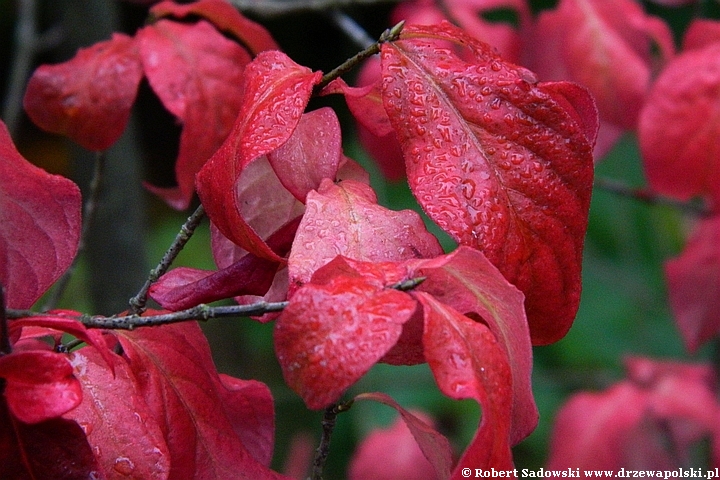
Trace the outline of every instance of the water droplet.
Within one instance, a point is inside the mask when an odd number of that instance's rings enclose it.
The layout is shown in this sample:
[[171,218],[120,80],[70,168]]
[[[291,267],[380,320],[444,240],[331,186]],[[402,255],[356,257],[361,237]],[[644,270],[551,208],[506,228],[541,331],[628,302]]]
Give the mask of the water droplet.
[[122,475],[129,475],[133,473],[135,466],[133,462],[129,458],[125,457],[117,457],[112,468]]
[[461,190],[464,197],[469,200],[475,195],[476,183],[471,179],[464,179],[461,184]]

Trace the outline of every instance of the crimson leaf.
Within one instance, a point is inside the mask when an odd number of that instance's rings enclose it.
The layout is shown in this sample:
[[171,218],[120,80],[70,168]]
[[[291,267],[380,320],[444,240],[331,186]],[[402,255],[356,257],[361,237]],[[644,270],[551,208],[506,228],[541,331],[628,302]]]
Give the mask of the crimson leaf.
[[[147,404],[152,418],[158,423],[170,452],[171,478],[237,478],[260,479],[281,478],[252,456],[242,442],[250,437],[241,438],[236,431],[241,427],[236,421],[240,406],[223,404],[229,398],[226,387],[220,379],[213,364],[208,345],[197,323],[185,323],[117,334],[135,377],[137,390]],[[268,400],[262,394],[256,401]],[[234,397],[232,401],[244,401]],[[258,450],[254,446],[253,451],[257,455]]]
[[43,65],[36,70],[28,83],[24,99],[24,107],[33,122],[47,131],[66,135],[85,148],[98,151],[107,149],[120,137],[127,123],[142,75],[142,70],[135,40],[127,35],[115,33],[111,39],[80,50],[72,60],[56,65]]
[[[353,275],[334,275],[324,284],[308,283],[295,292],[288,305],[276,322],[274,336],[276,352],[287,384],[297,392],[311,409],[321,409],[338,400],[342,393],[363,375],[397,342],[402,330],[402,326],[414,313],[417,304],[407,294],[396,290],[386,289],[375,280]],[[334,270],[335,264],[327,267]]]
[[[382,45],[383,101],[404,153],[411,189],[427,214],[461,244],[481,249],[506,278],[524,293],[533,342],[537,344],[551,343],[564,336],[572,323],[579,304],[582,250],[587,223],[593,174],[592,146],[597,116],[588,93],[570,84],[538,84],[531,72],[503,61],[487,45],[474,40],[450,24],[430,27],[408,26],[399,41]],[[462,60],[437,39],[467,47],[471,61]],[[568,112],[572,100],[578,103]]]
[[241,97],[239,86],[244,68],[250,61],[250,55],[243,47],[225,37],[208,23],[204,21],[189,25],[167,20],[161,20],[140,30],[136,36],[145,73],[151,86],[166,108],[184,124],[175,170],[178,188],[166,188],[150,187],[151,191],[158,194],[176,208],[181,209],[187,208],[194,192],[194,177],[201,167],[220,146],[230,132],[240,107]]
[[513,469],[510,436],[512,412],[512,380],[506,354],[486,325],[462,315],[452,308],[437,301],[433,296],[423,292],[414,292],[415,296],[423,306],[425,318],[425,327],[423,339],[426,358],[441,391],[452,399],[473,399],[482,407],[482,414],[479,427],[471,443],[456,466],[453,478],[463,478],[458,475],[464,468],[482,468]]
[[224,236],[259,257],[277,261],[281,260],[245,220],[235,190],[235,184],[243,170],[254,160],[274,150],[286,142],[297,125],[308,101],[313,87],[321,77],[320,72],[313,73],[308,69],[297,64],[280,52],[270,51],[259,54],[245,69],[242,87],[244,93],[241,109],[231,133],[221,147],[204,166],[196,177],[197,191],[210,218]]
[[78,187],[68,179],[50,174],[26,161],[15,148],[5,125],[0,121],[0,281],[6,290],[7,306],[13,308],[29,308],[71,264],[78,247],[81,219],[81,196]]

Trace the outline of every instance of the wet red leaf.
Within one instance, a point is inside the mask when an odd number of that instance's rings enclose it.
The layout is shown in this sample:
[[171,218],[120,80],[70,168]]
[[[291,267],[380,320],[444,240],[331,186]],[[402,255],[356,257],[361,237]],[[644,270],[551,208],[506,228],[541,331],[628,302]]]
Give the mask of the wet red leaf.
[[337,184],[325,179],[317,192],[310,192],[307,197],[305,213],[301,222],[288,260],[291,284],[298,285],[307,282],[315,271],[338,255],[361,261],[399,261],[414,258],[435,257],[443,252],[436,238],[427,231],[421,218],[417,213],[409,210],[396,212],[380,206],[371,188],[364,184],[349,180]]
[[332,109],[326,107],[304,114],[301,119],[296,129],[286,143],[276,150],[268,154],[268,160],[284,187],[300,201],[305,203],[305,197],[309,191],[318,189],[323,179],[335,179],[342,157],[342,144],[340,126],[338,118]]
[[704,48],[688,51],[678,56],[669,63],[655,82],[641,113],[638,133],[645,172],[651,188],[659,193],[682,200],[702,195],[716,204],[720,199],[720,147],[716,141],[720,132],[720,114],[717,108],[717,100],[720,93],[720,43],[714,43]]
[[81,386],[73,374],[73,370],[67,356],[47,350],[29,350],[27,351],[17,351],[0,357],[0,378],[4,379],[3,394],[12,415],[24,423],[33,424],[58,417],[79,405],[82,400]]
[[532,349],[523,304],[523,295],[505,280],[500,273],[480,252],[460,246],[455,252],[435,259],[412,262],[408,274],[411,278],[424,277],[425,281],[416,289],[432,295],[438,301],[466,315],[483,322],[491,331],[506,354],[512,376],[512,415],[511,444],[517,444],[534,430],[538,421],[538,411],[533,398],[531,381],[532,363]]
[[110,40],[100,42],[88,48],[80,49],[74,58],[66,62],[54,65],[42,65],[35,71],[28,84],[24,98],[24,108],[35,124],[48,131],[65,135],[89,150],[105,150],[115,143],[124,130],[143,74],[135,39],[116,32]]
[[414,296],[422,305],[425,317],[425,326],[423,340],[426,358],[440,390],[449,397],[457,400],[472,399],[481,406],[482,414],[477,432],[456,466],[452,478],[461,478],[460,473],[463,468],[502,469],[514,469],[511,450],[512,390],[512,376],[505,351],[484,323],[472,320],[424,292],[415,292]]
[[11,308],[28,308],[50,287],[71,264],[77,250],[81,226],[81,197],[79,189],[72,181],[57,175],[52,175],[31,164],[18,153],[4,124],[0,121],[0,283],[4,285],[7,306]]
[[[547,344],[562,338],[572,324],[579,304],[582,250],[588,215],[593,174],[591,126],[598,124],[591,100],[579,87],[568,84],[538,84],[531,72],[503,61],[485,44],[479,43],[448,24],[435,27],[407,27],[400,41],[382,46],[384,103],[403,150],[411,189],[423,208],[434,221],[461,244],[480,249],[511,283],[515,284],[525,295],[532,339],[535,344]],[[466,47],[473,61],[460,60],[453,52],[437,44],[437,39]]]
[[[222,381],[215,370],[208,345],[197,323],[186,322],[181,324],[170,325],[117,334],[136,380],[136,388],[147,404],[152,418],[157,422],[163,434],[170,453],[171,478],[244,478],[253,479],[282,478],[259,462],[250,454],[237,430],[242,427],[237,421],[241,406],[235,404],[225,405],[224,400],[239,401],[226,391],[237,390],[237,384]],[[257,401],[266,401],[265,395]],[[258,449],[254,448],[254,455],[258,455]],[[249,423],[248,428],[255,428]]]
[[244,68],[251,60],[249,53],[241,46],[225,37],[208,23],[204,21],[193,24],[178,23],[170,20],[161,20],[140,30],[136,36],[145,73],[152,88],[166,108],[184,124],[175,169],[178,188],[166,188],[150,187],[151,191],[159,195],[178,210],[187,208],[194,192],[194,176],[220,146],[229,133],[239,111],[241,99],[240,85]]
[[244,169],[254,160],[278,148],[288,140],[298,123],[308,101],[313,87],[321,77],[320,72],[313,73],[307,68],[296,64],[281,52],[262,52],[246,67],[243,77],[243,101],[240,113],[229,137],[196,176],[198,194],[210,218],[225,237],[259,257],[279,261],[280,257],[268,246],[243,216],[243,205],[238,202],[235,186]]
[[108,478],[167,479],[170,471],[170,455],[161,430],[157,422],[151,415],[149,408],[138,391],[135,378],[127,362],[114,354],[111,361],[112,371],[94,350],[83,348],[71,354],[74,373],[83,387],[83,403],[63,417],[77,422],[83,430],[100,466]]
[[344,391],[358,380],[395,344],[401,333],[403,323],[407,321],[415,311],[416,303],[410,296],[397,290],[385,289],[375,281],[366,281],[363,277],[335,275],[326,283],[320,284],[308,283],[296,291],[276,322],[274,336],[276,352],[286,383],[302,397],[309,409],[321,409],[338,400]]
[[679,256],[666,262],[665,268],[670,304],[686,347],[693,354],[699,347],[720,333],[720,250],[720,217],[717,216],[701,220],[685,248]]

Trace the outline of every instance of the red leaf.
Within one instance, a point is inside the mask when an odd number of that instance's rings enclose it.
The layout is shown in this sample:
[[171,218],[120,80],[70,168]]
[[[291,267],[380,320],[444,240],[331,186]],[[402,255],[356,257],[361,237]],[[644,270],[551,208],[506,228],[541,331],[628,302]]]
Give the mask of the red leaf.
[[[174,269],[161,277],[150,289],[151,297],[165,308],[177,311],[200,304],[242,295],[253,295],[262,296],[270,289],[279,266],[278,262],[263,259],[248,253],[233,264],[214,272],[182,267]],[[285,254],[289,251],[301,217],[299,217],[284,226],[268,238],[267,243],[275,251]]]
[[387,430],[373,432],[363,442],[351,460],[349,478],[353,480],[372,479],[428,478],[428,469],[432,468],[438,480],[450,478],[453,461],[453,454],[451,446],[447,439],[433,428],[425,415],[416,415],[404,409],[388,395],[381,393],[367,393],[356,396],[355,400],[373,400],[389,406],[398,411],[400,418]]
[[658,362],[642,358],[633,358],[628,361],[629,378],[600,393],[583,392],[574,396],[560,409],[553,432],[548,469],[558,470],[568,468],[616,470],[621,468],[638,469],[668,470],[691,464],[692,452],[709,438],[713,444],[713,462],[717,462],[718,438],[717,423],[720,411],[709,377],[713,376],[710,366],[681,364],[674,362]]
[[243,206],[239,203],[235,190],[235,185],[243,170],[254,160],[276,149],[287,141],[299,121],[314,86],[322,75],[296,64],[281,52],[262,52],[246,67],[243,78],[243,101],[240,113],[230,135],[220,148],[199,172],[196,179],[198,194],[210,218],[227,238],[261,258],[280,261],[280,257],[269,247],[243,217]]
[[[407,25],[431,25],[438,24],[444,21],[450,21],[461,28],[475,39],[486,42],[491,45],[507,60],[515,62],[519,61],[521,45],[521,39],[517,29],[526,27],[531,19],[530,12],[526,0],[449,0],[441,6],[429,0],[415,0],[417,1],[400,3],[394,10],[391,19],[393,24],[405,19]],[[484,15],[499,10],[507,11],[517,14],[518,28],[506,22],[492,22],[485,19]]]
[[683,37],[683,50],[701,49],[714,43],[720,43],[720,22],[715,20],[696,18],[689,25]]
[[0,122],[0,281],[6,290],[6,301],[8,308],[27,309],[48,289],[71,264],[77,250],[79,240],[81,219],[81,196],[78,188],[72,181],[57,175],[52,175],[26,161],[16,150],[4,123]]
[[258,462],[249,452],[236,432],[237,406],[226,407],[222,401],[228,399],[226,389],[220,379],[213,364],[208,345],[197,323],[186,322],[181,324],[170,325],[117,334],[137,382],[137,389],[147,403],[151,415],[159,425],[170,452],[171,478],[238,478],[261,479],[282,477]]
[[256,54],[266,50],[279,50],[279,47],[264,27],[242,16],[238,10],[226,1],[214,0],[202,0],[188,4],[180,4],[170,1],[165,1],[153,6],[150,12],[157,17],[171,16],[183,19],[189,16],[198,16],[207,20],[220,30],[229,33],[245,44],[252,54]]
[[220,373],[220,379],[225,389],[220,392],[226,412],[236,433],[252,456],[263,465],[269,466],[272,459],[274,440],[274,416],[273,399],[270,391],[266,385],[260,382],[252,380],[242,380]]
[[184,124],[176,166],[177,188],[165,189],[150,186],[151,191],[158,194],[176,208],[181,209],[187,208],[194,192],[194,176],[220,146],[229,133],[239,111],[241,101],[240,86],[244,67],[250,62],[250,56],[245,49],[225,37],[204,20],[191,25],[165,20],[161,20],[140,30],[137,35],[143,67],[151,86],[166,108]]
[[114,354],[111,361],[112,371],[103,364],[97,352],[85,347],[71,354],[75,374],[83,388],[83,401],[77,408],[66,414],[65,418],[76,421],[84,431],[102,469],[109,478],[167,479],[170,471],[170,455],[161,430],[138,391],[135,378],[126,362]]
[[[579,305],[582,250],[587,221],[593,177],[592,138],[587,138],[588,128],[596,123],[587,94],[568,84],[536,84],[532,72],[503,62],[486,44],[478,43],[447,23],[437,27],[407,27],[400,41],[382,45],[383,79],[383,101],[403,148],[411,189],[423,208],[434,221],[461,244],[480,249],[501,272],[526,295],[526,307],[534,344],[547,344],[562,338],[571,325]],[[466,46],[474,58],[470,63],[461,60],[450,51],[427,38],[451,41]],[[580,99],[579,105],[567,112],[568,102]],[[579,123],[575,121],[582,115],[590,116]]]
[[513,468],[511,447],[512,391],[512,376],[505,352],[485,324],[470,319],[424,292],[414,292],[414,296],[423,306],[425,317],[425,327],[423,339],[426,358],[440,390],[446,395],[456,400],[473,399],[482,407],[482,414],[480,424],[474,438],[456,466],[453,478],[463,478],[458,475],[465,467],[488,469],[493,468],[505,470]]
[[286,143],[276,150],[268,154],[268,160],[285,188],[303,203],[309,191],[318,189],[323,179],[335,179],[341,160],[341,134],[339,120],[332,109],[325,107],[303,115],[293,134]]
[[76,407],[82,400],[81,386],[72,373],[72,367],[66,355],[44,350],[34,350],[30,351],[19,351],[0,357],[0,377],[5,380],[3,393],[10,411],[15,417],[23,422],[32,424],[58,417]]
[[614,125],[627,129],[635,129],[638,115],[651,81],[653,67],[652,48],[657,45],[665,61],[673,55],[674,46],[671,33],[668,27],[662,20],[646,15],[640,5],[632,0],[561,0],[555,9],[547,10],[540,14],[529,40],[528,65],[544,80],[571,80],[587,87],[596,99],[601,118]]
[[641,114],[638,133],[645,171],[651,188],[658,192],[684,201],[696,195],[706,196],[715,203],[720,200],[720,147],[716,141],[720,132],[720,115],[717,108],[717,103],[720,92],[720,43],[715,43],[705,48],[686,52],[677,57],[667,65],[653,86]]
[[30,327],[38,327],[50,329],[61,332],[67,333],[92,346],[96,349],[106,363],[108,367],[112,369],[113,364],[110,350],[105,341],[102,331],[97,329],[88,329],[77,319],[82,315],[78,312],[63,310],[53,310],[46,312],[46,316],[35,316],[12,320],[9,326],[11,335],[14,331]]
[[124,130],[143,74],[134,38],[116,32],[110,40],[100,42],[86,49],[80,49],[73,59],[57,65],[43,65],[35,71],[28,84],[24,99],[24,108],[35,124],[48,131],[65,135],[89,150],[105,150],[115,143]]
[[372,57],[364,63],[357,80],[359,87],[350,87],[340,78],[333,81],[323,90],[323,94],[339,93],[343,94],[349,109],[357,121],[358,137],[363,146],[378,164],[384,175],[391,181],[399,180],[405,177],[405,168],[398,142],[388,116],[383,107],[380,89],[380,60],[376,57]]
[[309,409],[321,409],[338,400],[342,393],[362,376],[395,344],[402,330],[402,324],[412,316],[416,303],[405,293],[395,290],[385,290],[374,281],[366,281],[355,276],[337,275],[327,283],[320,285],[309,283],[297,290],[276,322],[274,336],[276,352],[286,383],[302,397]]
[[681,255],[666,262],[665,271],[668,287],[670,304],[687,349],[693,354],[703,344],[720,334],[720,217],[716,216],[701,220],[694,233]]
[[438,301],[473,318],[479,317],[491,331],[506,354],[511,369],[513,394],[512,399],[512,418],[511,445],[517,444],[534,430],[538,421],[538,411],[534,401],[531,382],[532,362],[532,348],[523,306],[523,295],[505,280],[495,267],[479,252],[461,246],[455,252],[436,259],[414,262],[408,276],[427,278],[416,290],[431,294]]
[[9,413],[4,400],[0,398],[0,460],[0,479],[43,479],[70,480],[95,478],[99,480],[104,478],[82,429],[73,421],[57,418],[34,424],[28,424],[18,421]]
[[427,231],[421,218],[417,213],[409,210],[394,212],[378,205],[374,192],[368,185],[348,180],[336,185],[331,180],[324,180],[318,191],[309,193],[306,202],[306,211],[301,222],[288,260],[291,284],[301,284],[307,282],[315,271],[338,255],[361,261],[399,261],[414,258],[435,257],[443,252],[436,238]]

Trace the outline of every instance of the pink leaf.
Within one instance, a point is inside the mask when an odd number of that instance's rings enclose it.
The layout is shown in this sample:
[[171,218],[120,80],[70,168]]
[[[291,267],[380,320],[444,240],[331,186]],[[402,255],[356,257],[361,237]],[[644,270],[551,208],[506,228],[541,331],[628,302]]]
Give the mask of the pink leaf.
[[152,7],[151,13],[158,17],[170,16],[182,19],[193,16],[198,16],[207,20],[221,31],[231,34],[245,45],[251,53],[256,54],[266,50],[279,50],[278,46],[269,33],[263,26],[248,19],[241,15],[239,11],[229,3],[223,0],[202,0],[187,4],[180,4],[166,0]]
[[410,277],[425,277],[425,281],[417,289],[432,295],[438,301],[474,319],[480,319],[491,331],[506,354],[512,373],[512,416],[511,445],[517,444],[534,430],[538,421],[538,412],[534,401],[531,382],[532,362],[532,348],[523,306],[523,295],[505,280],[495,267],[479,252],[461,246],[453,253],[434,259],[414,262],[409,273]]
[[717,100],[720,93],[720,42],[704,48],[685,52],[669,63],[656,81],[642,110],[638,133],[645,171],[651,188],[662,194],[686,201],[696,195],[706,196],[713,202],[720,201],[720,147],[716,140],[720,132],[720,114],[717,108]]
[[72,60],[56,65],[43,65],[35,71],[28,84],[24,99],[24,108],[35,124],[48,131],[65,135],[89,150],[105,150],[115,143],[124,130],[143,74],[135,40],[127,35],[115,33],[111,39],[80,50]]
[[304,114],[293,134],[286,143],[276,150],[268,154],[268,160],[285,188],[303,203],[309,191],[318,189],[322,180],[326,178],[335,179],[341,160],[341,134],[339,120],[332,109],[326,107]]
[[435,299],[432,295],[422,292],[414,292],[414,296],[423,306],[425,317],[425,327],[423,339],[426,358],[440,390],[449,397],[457,400],[473,399],[482,407],[482,414],[479,426],[475,436],[456,466],[452,478],[463,478],[458,475],[465,467],[488,469],[493,468],[505,470],[513,468],[510,436],[512,412],[512,377],[506,354],[486,325],[478,321],[474,321]]
[[342,393],[362,376],[395,344],[401,333],[403,323],[409,319],[415,310],[416,303],[406,294],[397,290],[385,289],[376,282],[353,276],[337,275],[328,282],[320,285],[309,283],[297,290],[276,322],[274,336],[276,352],[286,383],[302,397],[309,409],[321,409],[338,400]]
[[32,424],[55,418],[77,407],[82,400],[82,392],[80,384],[74,376],[72,366],[65,355],[43,350],[33,350],[29,351],[19,351],[0,357],[0,377],[5,380],[3,393],[11,413],[21,421]]
[[686,31],[683,37],[683,50],[688,51],[686,50],[700,49],[715,43],[720,43],[720,22],[716,20],[705,19],[697,18],[692,21]]
[[[581,286],[580,277],[583,244],[587,223],[593,174],[591,126],[598,124],[587,93],[569,84],[538,84],[530,71],[504,62],[485,44],[479,43],[446,23],[438,27],[407,27],[401,40],[382,46],[383,78],[383,101],[403,148],[411,189],[423,208],[434,221],[461,244],[480,249],[511,283],[515,284],[525,295],[532,339],[535,344],[547,344],[562,338],[573,322],[579,303]],[[472,61],[461,60],[448,49],[437,44],[437,39],[465,46]],[[577,104],[568,110],[571,100]]]
[[167,20],[161,20],[140,30],[137,35],[143,67],[151,86],[166,108],[184,124],[176,168],[178,187],[174,189],[162,189],[150,186],[151,191],[160,195],[174,207],[180,209],[187,208],[194,192],[194,176],[220,146],[229,133],[239,111],[241,101],[240,86],[244,67],[251,61],[247,51],[236,43],[226,38],[205,21],[190,25]]
[[652,47],[658,45],[664,61],[673,55],[673,41],[669,28],[662,20],[646,15],[639,4],[632,0],[561,0],[556,8],[540,14],[529,42],[528,65],[544,80],[570,80],[587,87],[596,99],[601,119],[625,129],[634,129],[653,74]]
[[364,261],[399,261],[407,259],[431,257],[441,254],[442,250],[436,238],[427,231],[421,218],[417,213],[409,210],[394,212],[378,205],[374,192],[368,185],[348,180],[336,185],[331,180],[324,180],[317,192],[310,192],[307,197],[305,213],[301,222],[288,260],[291,284],[298,285],[307,282],[315,271],[338,255]]
[[668,285],[670,304],[687,349],[693,354],[703,344],[720,334],[720,217],[716,216],[701,220],[687,245],[681,255],[666,262],[665,273]]
[[211,220],[227,238],[259,257],[279,261],[280,257],[272,251],[245,219],[235,191],[236,182],[245,168],[254,160],[276,149],[287,141],[299,121],[314,86],[320,80],[320,72],[313,73],[308,69],[296,64],[281,52],[263,52],[246,67],[243,78],[243,103],[232,132],[222,146],[205,165],[198,174],[196,180],[198,194]]
[[[371,479],[427,478],[428,469],[432,468],[438,480],[449,479],[453,463],[453,454],[451,446],[447,439],[433,428],[426,416],[412,413],[406,410],[386,394],[377,392],[361,394],[355,397],[355,401],[360,400],[373,400],[389,406],[398,411],[400,417],[389,430],[375,431],[365,439],[351,461],[349,477],[354,480]],[[382,463],[377,462],[382,458]]]
[[629,378],[600,393],[583,392],[575,395],[559,411],[553,433],[548,469],[562,470],[568,468],[615,470],[625,469],[673,469],[690,464],[693,450],[709,438],[713,444],[713,462],[717,462],[718,438],[717,422],[720,412],[713,383],[708,381],[713,375],[709,366],[681,364],[676,362],[659,362],[643,358],[632,358],[627,361]]
[[73,182],[60,176],[50,174],[26,161],[17,151],[4,124],[0,121],[0,281],[6,290],[6,305],[11,308],[28,308],[50,287],[71,264],[78,247],[81,222],[81,198],[79,189]]

